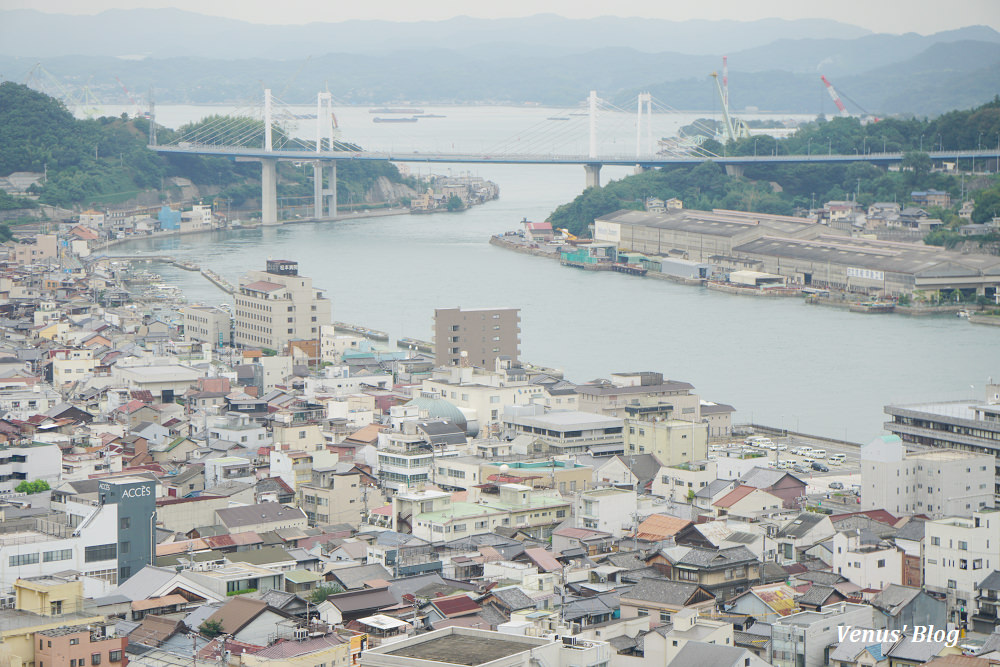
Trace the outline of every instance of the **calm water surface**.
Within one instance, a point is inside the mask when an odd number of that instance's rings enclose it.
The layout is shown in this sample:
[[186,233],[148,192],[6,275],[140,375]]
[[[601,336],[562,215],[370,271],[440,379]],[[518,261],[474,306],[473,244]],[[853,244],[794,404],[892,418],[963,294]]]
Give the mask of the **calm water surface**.
[[[134,242],[112,249],[113,254],[169,254],[208,266],[234,282],[249,268],[262,268],[267,257],[299,260],[301,272],[332,297],[334,319],[382,329],[394,337],[430,338],[434,308],[513,306],[522,309],[522,357],[528,361],[563,368],[569,380],[581,382],[619,371],[658,370],[670,378],[692,382],[704,399],[735,405],[740,419],[864,442],[881,433],[885,403],[979,396],[988,376],[1000,377],[1000,329],[974,325],[954,317],[913,318],[859,314],[808,305],[797,299],[758,299],[728,295],[662,281],[568,269],[551,260],[517,254],[488,245],[489,235],[516,227],[521,219],[540,220],[582,191],[584,176],[582,167],[485,165],[472,172],[499,183],[501,199],[462,213],[405,216],[294,225]],[[189,299],[215,304],[232,300],[196,274],[158,264],[156,272],[183,288]],[[502,119],[482,130],[487,139],[505,136],[487,129],[496,125],[510,126],[552,114],[552,110],[473,108],[468,112]],[[352,110],[366,133],[374,132],[366,112]],[[605,180],[625,176],[629,171],[604,169]],[[456,136],[475,141],[468,127]]]

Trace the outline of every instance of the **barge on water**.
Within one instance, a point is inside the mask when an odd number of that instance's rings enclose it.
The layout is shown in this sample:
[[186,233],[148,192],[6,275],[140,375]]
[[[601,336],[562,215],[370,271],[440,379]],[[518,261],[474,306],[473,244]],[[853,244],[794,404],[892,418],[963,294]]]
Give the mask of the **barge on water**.
[[882,313],[892,313],[895,309],[895,303],[891,302],[866,302],[862,303],[852,304],[849,309],[851,312],[866,313],[873,313],[877,314]]

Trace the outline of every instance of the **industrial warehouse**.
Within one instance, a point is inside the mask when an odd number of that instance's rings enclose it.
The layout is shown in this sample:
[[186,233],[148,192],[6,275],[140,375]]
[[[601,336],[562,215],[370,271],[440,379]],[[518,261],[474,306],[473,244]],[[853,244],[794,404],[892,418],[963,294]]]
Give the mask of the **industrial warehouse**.
[[917,291],[930,292],[960,290],[967,295],[976,294],[994,298],[1000,281],[1000,257],[948,251],[938,247],[849,236],[847,232],[804,218],[716,209],[712,211],[682,210],[663,213],[623,210],[595,219],[594,238],[597,243],[615,243],[621,250],[678,258],[712,265],[720,272],[751,270],[782,276],[791,284],[827,288],[874,295],[897,296]]

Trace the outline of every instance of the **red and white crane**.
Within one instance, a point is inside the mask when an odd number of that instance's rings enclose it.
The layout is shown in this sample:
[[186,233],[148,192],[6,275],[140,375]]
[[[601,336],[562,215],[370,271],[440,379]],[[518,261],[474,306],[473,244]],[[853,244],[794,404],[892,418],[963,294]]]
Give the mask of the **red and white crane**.
[[839,95],[830,82],[826,79],[825,75],[821,75],[822,80],[839,111],[839,114],[843,117],[849,117],[850,115]]

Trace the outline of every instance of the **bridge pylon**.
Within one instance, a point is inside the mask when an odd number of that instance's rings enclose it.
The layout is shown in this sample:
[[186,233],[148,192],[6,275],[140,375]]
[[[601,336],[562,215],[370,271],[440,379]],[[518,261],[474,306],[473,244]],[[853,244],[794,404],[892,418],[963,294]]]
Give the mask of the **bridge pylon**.
[[601,187],[600,180],[600,171],[603,164],[597,163],[584,164],[585,174],[585,188],[597,188]]

